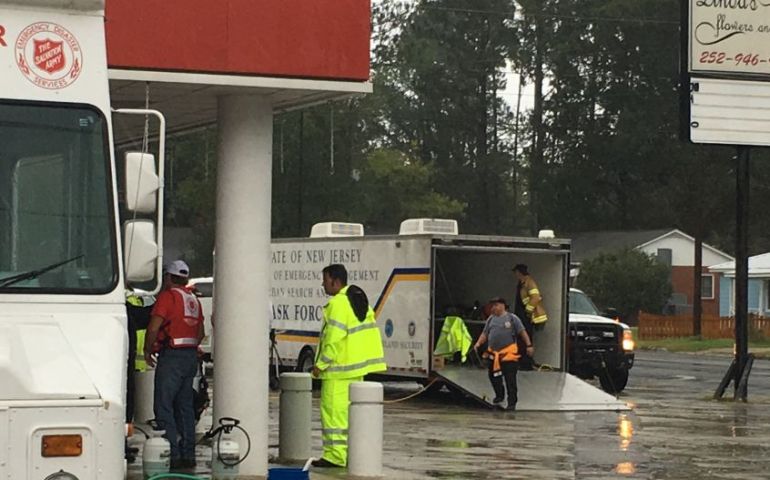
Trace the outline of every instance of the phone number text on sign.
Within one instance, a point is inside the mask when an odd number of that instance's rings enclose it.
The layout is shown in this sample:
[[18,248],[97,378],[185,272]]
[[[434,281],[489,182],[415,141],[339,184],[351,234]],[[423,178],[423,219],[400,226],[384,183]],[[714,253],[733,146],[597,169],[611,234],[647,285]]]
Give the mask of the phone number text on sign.
[[735,65],[756,66],[761,64],[770,62],[770,58],[762,58],[759,54],[745,53],[739,53],[732,56],[725,52],[711,51],[702,52],[698,61],[701,64],[717,64],[732,63]]
[[726,73],[758,75],[770,74],[770,0],[690,0],[690,39],[689,66],[690,72],[722,72]]

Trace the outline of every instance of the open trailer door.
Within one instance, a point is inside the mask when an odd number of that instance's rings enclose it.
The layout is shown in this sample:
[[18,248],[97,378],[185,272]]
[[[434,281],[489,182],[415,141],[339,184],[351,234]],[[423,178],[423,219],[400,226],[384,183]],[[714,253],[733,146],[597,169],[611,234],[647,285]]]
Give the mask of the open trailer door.
[[[517,376],[518,394],[517,411],[608,411],[631,410],[626,403],[580,379],[567,373],[558,371],[520,371]],[[449,365],[433,372],[442,380],[489,407],[494,406],[491,402],[494,394],[486,369],[455,365]]]
[[[463,305],[483,304],[489,297],[502,296],[512,301],[517,289],[517,280],[511,271],[514,265],[520,263],[527,264],[537,279],[549,320],[534,332],[535,363],[552,366],[553,371],[519,371],[518,376],[518,396],[517,411],[546,411],[629,410],[627,404],[566,372],[566,340],[568,320],[568,306],[567,302],[570,242],[564,239],[544,238],[461,236],[434,241],[433,274],[434,339],[438,338],[449,306],[461,311]],[[450,362],[433,368],[431,373],[473,398],[491,407],[494,393],[485,367]],[[473,340],[478,338],[485,323],[485,318],[477,313],[463,316]]]

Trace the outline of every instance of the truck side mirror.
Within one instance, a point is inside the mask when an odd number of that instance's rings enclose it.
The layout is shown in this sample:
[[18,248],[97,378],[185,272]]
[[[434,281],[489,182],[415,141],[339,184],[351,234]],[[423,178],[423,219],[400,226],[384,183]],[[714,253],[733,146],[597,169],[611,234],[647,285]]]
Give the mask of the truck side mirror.
[[152,213],[156,211],[157,205],[157,193],[160,188],[160,179],[156,171],[155,156],[149,153],[135,152],[126,152],[125,157],[125,198],[126,206],[129,211],[140,213]]
[[159,248],[156,240],[155,223],[149,220],[131,220],[124,223],[124,236],[125,242],[124,259],[126,281],[130,283],[144,282],[152,280],[156,277]]

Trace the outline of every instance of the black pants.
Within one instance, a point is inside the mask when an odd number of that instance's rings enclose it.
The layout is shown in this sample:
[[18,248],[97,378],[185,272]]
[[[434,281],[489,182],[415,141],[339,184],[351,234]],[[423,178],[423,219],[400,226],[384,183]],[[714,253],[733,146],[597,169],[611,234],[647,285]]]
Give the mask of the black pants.
[[128,342],[126,404],[126,423],[133,422],[135,407],[135,364],[137,353],[137,330],[147,329],[151,313],[152,306],[143,307],[135,306],[126,302],[127,314]]
[[[521,357],[519,361],[522,370],[532,370],[534,367],[534,359],[528,355],[525,342],[521,337],[517,336],[517,344]],[[534,345],[534,338],[533,333],[535,328],[531,320],[527,314],[523,317],[520,317],[532,344]]]
[[126,403],[126,423],[133,423],[135,407],[135,370],[137,342],[135,323],[129,314],[128,323],[128,340],[127,374]]
[[[498,372],[493,372],[493,362],[490,362],[488,373],[490,381],[494,389],[496,398],[501,399],[505,398],[506,388],[508,395],[508,407],[513,408],[516,406],[518,398],[517,393],[517,382],[518,362],[512,361],[500,361],[501,370]],[[502,382],[505,381],[505,389]]]

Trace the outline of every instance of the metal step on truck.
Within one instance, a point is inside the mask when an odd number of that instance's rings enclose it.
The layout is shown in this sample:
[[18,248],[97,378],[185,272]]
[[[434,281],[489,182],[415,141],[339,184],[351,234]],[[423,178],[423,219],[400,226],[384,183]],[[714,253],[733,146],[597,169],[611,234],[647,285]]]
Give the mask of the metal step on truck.
[[440,219],[411,219],[403,222],[398,235],[365,236],[362,224],[330,222],[314,225],[310,237],[273,240],[271,279],[272,327],[276,332],[277,349],[283,365],[306,371],[312,367],[322,320],[322,309],[327,300],[321,285],[323,267],[335,263],[346,265],[350,284],[358,285],[366,291],[373,306],[384,343],[387,366],[386,378],[417,381],[424,384],[436,380],[491,407],[493,394],[486,370],[471,362],[449,361],[433,354],[447,312],[460,312],[475,341],[486,320],[472,310],[496,295],[513,300],[518,284],[511,267],[519,263],[527,264],[537,280],[549,318],[542,329],[535,332],[535,363],[551,368],[519,372],[519,410],[619,410],[628,408],[625,403],[567,372],[566,340],[568,333],[568,285],[570,243],[567,239],[464,235],[458,234],[457,221]]
[[[162,201],[158,195],[162,177],[163,160],[145,152],[128,153],[121,171],[125,173],[123,202],[133,218],[119,227],[118,190],[112,124],[112,113],[108,87],[103,0],[0,0],[0,478],[18,480],[87,480],[124,478],[125,406],[127,363],[126,282],[152,281],[160,276],[159,233],[162,229]],[[122,111],[162,119],[155,111]],[[163,152],[163,126],[157,138]]]

